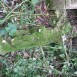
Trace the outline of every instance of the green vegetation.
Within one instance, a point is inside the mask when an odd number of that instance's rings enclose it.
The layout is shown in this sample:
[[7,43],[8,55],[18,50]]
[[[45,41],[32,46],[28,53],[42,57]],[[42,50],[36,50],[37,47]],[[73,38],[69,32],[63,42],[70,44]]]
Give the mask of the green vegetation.
[[[72,77],[77,76],[77,52],[73,51],[71,43],[72,37],[76,34],[72,34],[72,28],[70,24],[67,20],[66,16],[64,16],[64,14],[57,10],[55,10],[51,11],[50,0],[47,0],[45,5],[45,2],[42,2],[42,3],[38,0],[18,0],[14,1],[6,0],[0,0],[0,77]],[[50,13],[53,12],[55,13]]]

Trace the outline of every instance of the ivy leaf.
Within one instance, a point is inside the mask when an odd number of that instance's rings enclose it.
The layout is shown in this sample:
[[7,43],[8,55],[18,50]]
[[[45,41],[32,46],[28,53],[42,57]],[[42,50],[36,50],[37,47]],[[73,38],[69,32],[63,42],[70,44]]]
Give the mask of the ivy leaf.
[[17,30],[17,25],[12,23],[8,23],[8,26],[4,28],[6,29],[4,30],[8,31],[6,32],[9,33],[9,35],[13,35]]
[[1,36],[7,33],[5,29],[1,29],[0,32],[0,36]]

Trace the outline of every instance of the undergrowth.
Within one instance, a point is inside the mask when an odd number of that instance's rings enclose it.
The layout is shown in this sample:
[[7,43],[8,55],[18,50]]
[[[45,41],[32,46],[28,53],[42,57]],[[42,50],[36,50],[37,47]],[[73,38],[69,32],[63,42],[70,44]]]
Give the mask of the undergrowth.
[[[58,12],[56,12],[55,17],[54,19],[51,15],[51,18],[49,17],[50,15],[47,11],[48,10],[44,4],[40,13],[39,7],[40,9],[39,5],[40,1],[38,0],[17,0],[17,3],[13,4],[10,4],[6,2],[8,0],[0,0],[0,11],[1,9],[0,20],[0,77],[73,77],[77,76],[77,61],[76,57],[77,53],[75,52],[70,52],[72,51],[70,45],[67,44],[69,44],[69,40],[67,40],[71,38],[67,37],[66,39],[66,36],[71,34],[72,36],[71,31],[72,27],[71,26],[67,20],[65,16],[61,15],[59,16]],[[47,7],[48,5],[48,4],[49,0],[47,3]],[[46,20],[47,19],[49,20]],[[39,24],[40,23],[42,24]]]

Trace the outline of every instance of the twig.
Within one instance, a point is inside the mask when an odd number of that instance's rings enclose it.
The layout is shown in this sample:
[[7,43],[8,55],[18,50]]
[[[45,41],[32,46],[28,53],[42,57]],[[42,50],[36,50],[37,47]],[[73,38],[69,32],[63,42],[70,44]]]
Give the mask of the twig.
[[42,53],[43,59],[44,60],[45,60],[45,56],[42,46],[40,48]]

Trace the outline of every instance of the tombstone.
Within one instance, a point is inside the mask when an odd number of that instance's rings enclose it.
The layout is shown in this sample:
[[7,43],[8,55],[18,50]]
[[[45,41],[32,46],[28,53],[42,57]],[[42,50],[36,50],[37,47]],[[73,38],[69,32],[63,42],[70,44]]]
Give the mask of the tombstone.
[[52,3],[51,8],[51,9],[55,10],[66,9],[77,9],[77,0],[51,0],[51,5]]

